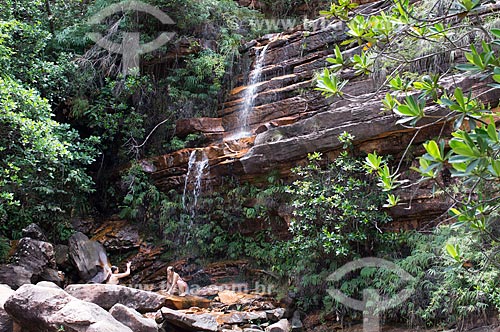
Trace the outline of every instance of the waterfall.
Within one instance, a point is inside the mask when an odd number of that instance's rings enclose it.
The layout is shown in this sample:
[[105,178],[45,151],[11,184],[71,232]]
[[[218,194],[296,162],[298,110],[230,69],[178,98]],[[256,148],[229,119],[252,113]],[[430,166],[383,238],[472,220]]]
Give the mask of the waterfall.
[[233,138],[239,138],[251,136],[250,129],[248,125],[248,118],[254,106],[255,101],[257,94],[257,86],[261,79],[262,70],[264,66],[266,52],[270,44],[269,42],[262,50],[256,50],[256,60],[254,70],[250,74],[248,86],[244,93],[243,97],[244,101],[242,110],[239,113],[239,121],[241,129],[239,133]]
[[[188,165],[188,171],[186,175],[183,194],[182,199],[183,208],[190,213],[193,220],[195,218],[198,201],[198,199],[202,192],[202,181],[206,171],[208,167],[208,157],[204,150],[193,150],[190,155]],[[188,192],[190,186],[192,186],[192,195],[189,195]],[[198,157],[198,151],[202,151],[199,159]]]
[[183,193],[182,200],[182,204],[184,209],[186,209],[186,197],[190,176],[192,172],[193,167],[196,161],[196,150],[193,150],[190,155],[188,165],[188,170],[186,175]]

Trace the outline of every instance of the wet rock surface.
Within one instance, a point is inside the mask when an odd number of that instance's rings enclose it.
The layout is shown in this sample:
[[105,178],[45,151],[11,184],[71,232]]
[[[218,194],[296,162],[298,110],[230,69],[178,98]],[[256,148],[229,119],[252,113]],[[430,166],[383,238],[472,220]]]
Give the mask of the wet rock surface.
[[142,239],[138,228],[127,221],[114,217],[108,220],[107,220],[98,228],[93,233],[91,240],[96,241],[103,245],[108,252],[118,251],[122,252],[139,248],[142,242]]

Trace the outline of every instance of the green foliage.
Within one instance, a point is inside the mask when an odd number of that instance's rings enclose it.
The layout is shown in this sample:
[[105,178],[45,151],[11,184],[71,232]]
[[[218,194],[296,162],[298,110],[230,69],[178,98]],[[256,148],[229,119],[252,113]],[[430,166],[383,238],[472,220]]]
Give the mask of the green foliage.
[[50,107],[47,100],[42,99],[36,91],[28,89],[8,78],[0,78],[0,218],[7,221],[0,225],[1,234],[17,238],[21,229],[31,222],[38,222],[41,226],[56,232],[58,228],[73,211],[67,208],[81,206],[79,202],[89,193],[93,192],[93,180],[85,173],[85,167],[93,162],[97,154],[94,146],[97,141],[95,137],[80,139],[79,135],[67,125],[53,121]]
[[[433,325],[437,323],[454,324],[460,328],[468,318],[481,316],[498,307],[498,293],[492,289],[498,280],[500,270],[495,262],[498,250],[498,179],[500,174],[499,149],[499,132],[491,105],[485,105],[468,89],[458,87],[444,88],[442,83],[452,75],[469,74],[475,80],[490,80],[495,83],[482,83],[496,89],[500,88],[500,59],[497,52],[500,41],[500,30],[493,28],[483,28],[484,18],[475,15],[483,5],[480,1],[458,1],[448,2],[420,2],[412,5],[407,1],[394,1],[386,8],[370,16],[344,16],[340,18],[346,21],[348,38],[343,45],[357,44],[372,57],[373,67],[392,74],[384,78],[392,92],[385,92],[381,110],[395,113],[399,118],[395,123],[420,130],[440,122],[453,123],[451,134],[447,138],[444,130],[438,138],[429,140],[423,144],[424,154],[418,158],[418,166],[410,167],[422,177],[417,180],[398,180],[406,171],[400,162],[395,172],[384,158],[375,153],[369,154],[365,161],[365,169],[377,179],[378,184],[387,195],[385,207],[392,207],[402,203],[395,190],[404,183],[406,188],[419,185],[423,181],[432,181],[434,187],[444,192],[453,203],[448,210],[455,230],[441,229],[432,236],[415,235],[408,238],[406,244],[413,250],[409,256],[401,255],[397,264],[418,278],[416,292],[412,300],[387,314],[396,317],[410,316],[410,323]],[[389,285],[390,276],[363,270],[359,276],[342,285],[342,289],[353,294],[373,285]],[[359,74],[369,75],[372,70],[362,61],[363,53],[358,53],[357,61],[339,61],[339,55],[330,61],[336,70],[353,67]],[[456,63],[455,51],[465,47],[471,48],[465,55],[466,63]],[[335,88],[334,95],[355,100],[357,96],[344,96],[341,89]],[[386,295],[396,294],[396,287],[385,286]],[[325,84],[318,79],[318,85],[325,91]],[[454,179],[444,180],[449,172]],[[445,187],[451,180],[454,187]]]
[[70,90],[70,80],[75,70],[75,65],[70,62],[68,53],[60,53],[51,57],[49,50],[49,45],[52,40],[52,36],[48,31],[44,30],[40,24],[29,24],[15,20],[9,21],[0,21],[0,71],[12,78],[20,81],[29,87],[37,89],[42,96],[47,99],[53,104],[59,103],[66,98],[65,93]]
[[383,213],[377,213],[380,202],[378,192],[370,187],[370,183],[363,179],[362,164],[344,153],[340,156],[324,171],[320,168],[321,155],[318,153],[309,155],[309,164],[305,167],[299,167],[293,170],[300,178],[289,187],[288,192],[293,196],[294,218],[290,226],[297,252],[315,252],[318,256],[345,257],[351,255],[353,243],[370,241],[368,232],[376,229],[377,225],[385,223],[390,219]]
[[[370,255],[370,249],[377,246],[379,235],[379,227],[390,220],[390,217],[381,211],[381,196],[375,185],[365,177],[362,163],[344,152],[325,168],[321,168],[322,158],[320,153],[309,154],[309,163],[305,166],[297,167],[293,171],[298,178],[286,190],[291,195],[294,217],[290,224],[292,239],[285,244],[281,263],[274,266],[277,272],[294,278],[297,289],[307,301],[302,304],[307,308],[318,304],[324,295],[326,285],[324,281],[329,271],[346,261],[360,255]],[[308,255],[304,256],[305,251]]]
[[373,69],[373,67],[375,60],[373,55],[369,53],[366,53],[362,50],[361,55],[355,54],[351,59],[353,66],[356,75],[362,75],[362,74],[366,75],[371,73]]
[[338,45],[335,45],[335,49],[334,54],[335,54],[335,58],[327,58],[326,61],[332,65],[329,68],[334,72],[335,72],[341,69],[344,65],[344,61],[345,61]]
[[348,83],[342,80],[334,73],[329,71],[326,67],[323,72],[317,76],[317,87],[314,89],[320,91],[327,97],[338,96],[342,96],[343,93],[341,91],[343,87]]
[[0,236],[0,264],[6,263],[7,262],[8,254],[10,250],[10,241],[5,237],[1,235]]
[[[385,319],[404,320],[412,326],[425,325],[430,326],[435,325],[460,327],[469,322],[498,310],[500,294],[494,285],[499,281],[500,272],[496,266],[490,264],[484,254],[489,256],[495,252],[490,245],[467,233],[462,229],[454,230],[449,227],[441,227],[431,234],[407,233],[395,234],[391,240],[394,248],[384,251],[386,259],[394,260],[396,264],[415,278],[411,284],[404,284],[391,270],[366,268],[333,286],[337,287],[348,296],[356,298],[362,297],[362,291],[368,288],[377,289],[383,297],[393,299],[400,290],[406,288],[412,289],[412,295],[408,300],[394,308],[381,313]],[[340,310],[339,304],[333,303],[333,309]]]
[[327,11],[324,10],[319,12],[320,14],[325,16],[329,18],[334,17],[338,18],[342,20],[347,20],[349,12],[358,7],[360,5],[359,4],[351,2],[350,0],[338,0],[338,3],[334,2],[331,3],[330,7],[331,8]]
[[[166,84],[168,84],[170,97],[174,100],[177,108],[185,108],[186,103],[192,107],[192,110],[188,110],[182,115],[188,117],[205,115],[209,115],[217,109],[217,97],[221,87],[221,82],[226,70],[226,56],[210,50],[206,50],[196,55],[187,56],[185,67],[174,70],[170,76],[166,78]],[[198,106],[203,104],[203,107]]]

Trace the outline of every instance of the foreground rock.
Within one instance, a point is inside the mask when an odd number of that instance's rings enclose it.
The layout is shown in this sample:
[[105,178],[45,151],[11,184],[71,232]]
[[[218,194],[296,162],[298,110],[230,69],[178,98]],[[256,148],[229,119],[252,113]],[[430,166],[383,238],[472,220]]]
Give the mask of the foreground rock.
[[208,314],[187,314],[174,310],[164,307],[157,313],[156,322],[166,322],[171,324],[181,329],[189,331],[209,331],[214,332],[218,331],[219,326],[215,318]]
[[107,310],[111,309],[115,304],[119,303],[137,311],[143,313],[156,311],[167,304],[167,298],[161,295],[152,292],[140,290],[119,285],[97,284],[79,284],[66,287],[65,291],[69,294],[81,300],[93,303]]
[[4,304],[6,301],[14,292],[9,286],[1,284],[0,287],[0,332],[8,332],[12,331],[13,327],[13,323],[12,319],[7,313],[4,309]]
[[24,285],[17,290],[6,302],[4,306],[7,313],[24,329],[31,331],[58,332],[62,330],[66,332],[132,332],[132,330],[118,321],[109,313],[97,305],[76,299],[60,289],[30,285]]
[[79,277],[85,282],[91,281],[98,283],[105,281],[105,275],[104,270],[105,266],[109,264],[105,250],[102,244],[91,240],[85,235],[83,233],[77,232],[69,240],[69,256],[71,261],[78,271]]
[[127,326],[134,332],[158,332],[158,326],[153,319],[145,318],[138,312],[125,306],[120,304],[116,304],[111,308],[110,313],[115,319]]

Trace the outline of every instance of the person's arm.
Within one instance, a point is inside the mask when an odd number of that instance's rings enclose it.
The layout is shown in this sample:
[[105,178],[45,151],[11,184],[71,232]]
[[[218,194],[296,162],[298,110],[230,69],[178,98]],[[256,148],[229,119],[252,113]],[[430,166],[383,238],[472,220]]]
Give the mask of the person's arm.
[[173,289],[177,283],[178,279],[179,279],[179,275],[175,272],[173,273],[172,284],[168,292],[170,294],[173,290]]
[[131,271],[130,272],[131,262],[128,262],[127,265],[127,270],[123,273],[114,274],[114,277],[118,279],[119,279],[129,276]]

